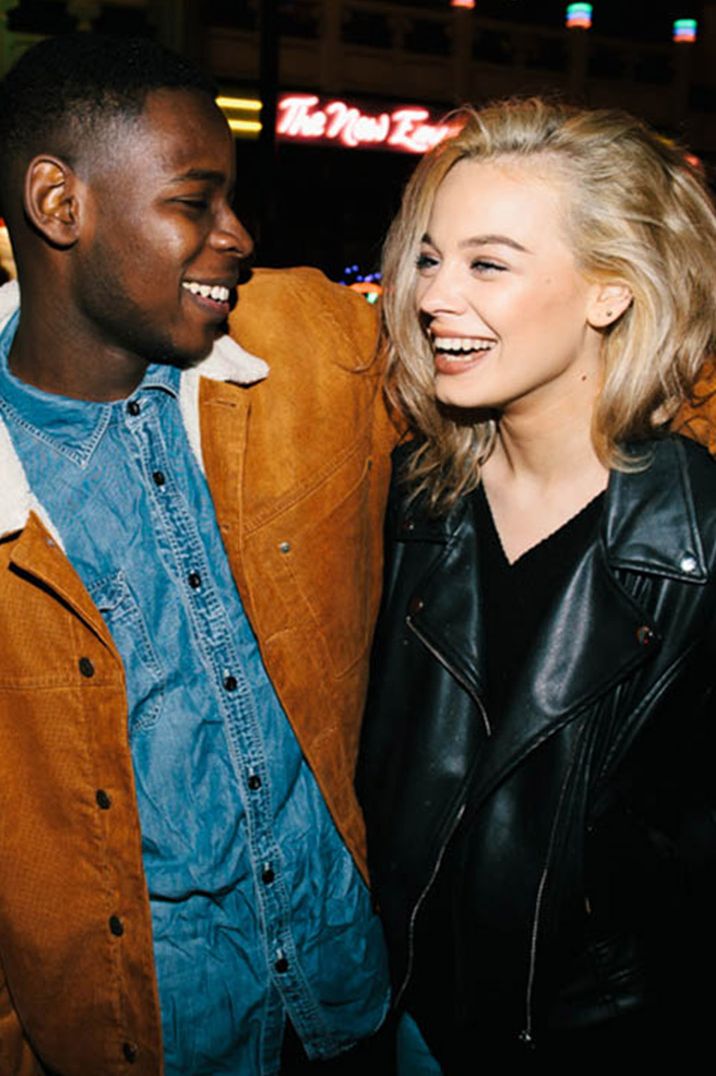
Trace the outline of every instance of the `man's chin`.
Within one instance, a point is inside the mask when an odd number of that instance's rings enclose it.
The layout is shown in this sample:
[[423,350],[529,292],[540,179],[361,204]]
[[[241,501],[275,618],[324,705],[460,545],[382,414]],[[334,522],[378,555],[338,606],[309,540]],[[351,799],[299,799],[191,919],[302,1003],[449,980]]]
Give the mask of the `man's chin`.
[[168,349],[164,349],[161,354],[148,360],[153,364],[170,365],[180,369],[190,369],[196,367],[208,357],[212,350],[216,341],[229,332],[228,319],[216,326],[214,332],[209,336],[201,347],[189,349],[183,349],[173,345]]

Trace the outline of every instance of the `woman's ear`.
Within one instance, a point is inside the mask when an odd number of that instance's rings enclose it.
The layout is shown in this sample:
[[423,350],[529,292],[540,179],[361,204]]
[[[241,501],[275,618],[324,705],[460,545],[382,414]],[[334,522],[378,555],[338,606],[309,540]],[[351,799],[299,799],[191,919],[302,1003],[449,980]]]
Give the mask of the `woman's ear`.
[[633,301],[633,293],[627,284],[622,282],[613,282],[605,284],[596,285],[587,313],[587,320],[593,329],[604,329],[616,322]]
[[60,158],[41,154],[31,161],[26,172],[24,190],[24,210],[32,225],[54,246],[67,249],[76,242],[79,223],[80,182],[73,169]]

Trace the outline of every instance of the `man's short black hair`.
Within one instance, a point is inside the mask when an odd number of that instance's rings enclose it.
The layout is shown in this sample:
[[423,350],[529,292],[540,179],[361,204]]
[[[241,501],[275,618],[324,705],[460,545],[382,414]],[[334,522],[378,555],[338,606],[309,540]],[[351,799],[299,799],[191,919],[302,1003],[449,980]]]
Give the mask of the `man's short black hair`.
[[190,90],[215,97],[217,89],[212,80],[190,62],[148,39],[111,37],[89,33],[76,33],[46,39],[28,50],[19,60],[0,83],[0,174],[4,189],[14,164],[28,160],[37,152],[55,152],[70,158],[97,139],[111,122],[136,117],[142,113],[148,93],[162,89]]

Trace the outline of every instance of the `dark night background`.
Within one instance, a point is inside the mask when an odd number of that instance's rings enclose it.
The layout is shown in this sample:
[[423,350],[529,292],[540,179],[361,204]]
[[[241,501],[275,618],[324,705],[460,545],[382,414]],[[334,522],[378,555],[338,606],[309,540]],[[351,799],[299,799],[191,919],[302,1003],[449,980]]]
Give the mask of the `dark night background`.
[[[270,156],[255,142],[237,139],[238,211],[257,240],[257,263],[275,265],[310,264],[321,266],[332,278],[341,279],[345,265],[357,263],[364,273],[377,269],[383,236],[398,204],[403,186],[417,160],[412,155],[379,151],[362,151],[312,145],[277,145]],[[181,6],[196,32],[186,34],[185,51],[206,62],[202,49],[212,27],[231,33],[257,33],[260,22],[270,12],[277,42],[313,37],[311,44],[315,48],[318,4],[303,0],[181,0]],[[593,0],[593,35],[638,42],[669,44],[673,18],[697,17],[701,29],[705,4],[686,0]],[[477,0],[474,16],[557,29],[564,27],[565,0]],[[74,29],[77,21],[68,12],[73,6],[53,0],[22,0],[7,16],[7,28],[17,34],[60,33]],[[106,3],[92,17],[92,29],[105,33],[157,35],[157,26],[147,3],[128,6]],[[451,46],[444,27],[424,23],[420,42],[413,44],[415,53],[447,57]],[[237,66],[234,83],[222,72],[218,79],[225,92],[258,96],[261,88]],[[352,12],[350,17],[353,40],[370,46],[375,24],[370,13]],[[712,86],[691,85],[690,106],[716,114],[716,80]],[[446,12],[449,0],[391,0],[396,7]],[[396,84],[395,96],[376,90],[376,111],[386,102],[419,103],[420,96],[403,94]],[[423,99],[432,108],[445,112],[455,103],[447,94],[445,100]],[[282,63],[278,73],[278,89],[310,89],[287,82]],[[621,106],[630,109],[630,82],[620,82]],[[347,90],[336,95],[360,99],[370,109],[371,95]],[[684,138],[684,130],[662,127],[667,135]],[[709,150],[696,146],[708,168],[711,162]],[[518,68],[509,93],[520,93]],[[653,94],[663,92],[656,80]],[[483,62],[476,53],[472,64]]]

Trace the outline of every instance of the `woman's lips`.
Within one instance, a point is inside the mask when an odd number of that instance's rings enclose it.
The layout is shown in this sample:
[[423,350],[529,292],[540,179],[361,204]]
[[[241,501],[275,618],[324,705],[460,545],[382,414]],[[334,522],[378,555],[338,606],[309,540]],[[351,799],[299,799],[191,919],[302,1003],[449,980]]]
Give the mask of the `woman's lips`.
[[478,337],[464,337],[432,335],[432,344],[436,371],[442,374],[453,375],[461,373],[470,368],[483,359],[496,345],[496,340]]

